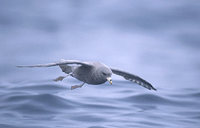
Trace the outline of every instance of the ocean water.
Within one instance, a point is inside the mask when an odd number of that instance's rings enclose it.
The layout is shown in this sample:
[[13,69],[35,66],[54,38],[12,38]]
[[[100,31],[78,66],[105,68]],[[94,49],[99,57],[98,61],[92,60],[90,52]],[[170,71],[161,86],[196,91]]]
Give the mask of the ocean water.
[[0,111],[1,118],[1,122],[0,126],[3,128],[46,128],[64,127],[77,128],[81,127],[96,128],[137,127],[143,127],[147,128],[154,127],[185,127],[183,128],[192,127],[197,128],[199,124],[200,114],[199,108],[200,104],[198,101],[200,96],[199,90],[193,89],[183,89],[171,90],[167,89],[163,90],[158,90],[158,92],[150,92],[138,87],[135,89],[130,83],[118,81],[114,82],[113,86],[108,85],[94,86],[89,86],[79,89],[71,91],[68,87],[50,82],[40,82],[33,83],[1,84],[1,93],[0,98],[1,106],[0,104],[1,112]]
[[[143,0],[128,1],[116,0],[102,1],[88,0],[83,1],[79,0],[39,1],[40,0],[28,1],[24,0],[12,1],[0,0],[0,128],[124,128],[199,128],[200,124],[200,42],[200,4],[198,0],[167,1]],[[86,61],[100,61],[113,68],[118,68],[137,75],[150,82],[158,91],[150,91],[138,85],[125,80],[118,76],[113,75],[113,86],[107,83],[95,86],[86,84],[81,88],[70,91],[70,86],[82,83],[74,78],[69,77],[61,82],[54,82],[53,79],[63,74],[59,67],[23,69],[16,68],[16,65],[25,65],[43,63],[48,63],[58,61],[63,58],[66,59],[76,59]]]

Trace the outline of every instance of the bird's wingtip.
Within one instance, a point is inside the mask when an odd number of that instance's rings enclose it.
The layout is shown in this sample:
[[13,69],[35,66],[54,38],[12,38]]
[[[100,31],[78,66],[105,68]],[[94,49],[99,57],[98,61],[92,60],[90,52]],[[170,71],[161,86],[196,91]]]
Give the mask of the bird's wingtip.
[[156,91],[158,90],[154,88],[152,90]]
[[152,90],[157,91],[157,89],[152,86],[151,87],[150,91],[152,88]]

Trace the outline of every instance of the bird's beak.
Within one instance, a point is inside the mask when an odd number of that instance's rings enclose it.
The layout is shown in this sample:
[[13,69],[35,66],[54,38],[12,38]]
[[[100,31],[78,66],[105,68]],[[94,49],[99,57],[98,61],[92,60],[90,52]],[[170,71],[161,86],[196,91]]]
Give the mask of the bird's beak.
[[108,76],[107,80],[112,86],[112,80],[110,76],[109,78]]

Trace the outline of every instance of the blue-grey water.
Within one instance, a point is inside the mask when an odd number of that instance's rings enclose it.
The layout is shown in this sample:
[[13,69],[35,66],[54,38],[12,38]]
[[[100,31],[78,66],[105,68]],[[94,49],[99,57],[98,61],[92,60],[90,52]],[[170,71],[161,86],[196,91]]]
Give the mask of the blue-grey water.
[[[95,0],[60,0],[56,1],[40,0],[18,0],[14,1],[0,0],[0,128],[162,128],[199,128],[200,124],[200,16],[200,2],[197,0],[166,1],[152,0],[103,0],[99,1]],[[113,75],[113,86],[106,83],[98,86],[86,85],[79,89],[70,90],[70,86],[82,83],[70,77],[61,82],[53,82],[52,80],[60,75],[64,75],[58,67],[26,69],[19,69],[14,66],[19,65],[23,65],[54,62],[62,58],[67,59],[77,59],[85,61],[100,61],[112,67],[118,68],[135,74],[140,76],[151,83],[158,91],[151,91],[125,80],[118,76]]]

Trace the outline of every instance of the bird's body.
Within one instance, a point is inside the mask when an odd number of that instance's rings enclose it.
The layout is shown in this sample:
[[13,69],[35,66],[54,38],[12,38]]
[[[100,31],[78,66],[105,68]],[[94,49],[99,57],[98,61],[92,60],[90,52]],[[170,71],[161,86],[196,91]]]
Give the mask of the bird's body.
[[[113,73],[121,76],[128,80],[129,80],[138,84],[150,90],[152,90],[150,89],[156,90],[151,84],[141,78],[137,76],[120,70],[111,68],[102,63],[98,62],[83,62],[75,60],[64,60],[62,59],[61,61],[56,63],[42,64],[35,65],[29,66],[16,66],[19,67],[44,67],[59,66],[62,70],[62,71],[71,76],[83,82],[83,84],[79,85],[72,86],[72,89],[79,88],[77,87],[82,87],[84,84],[85,83],[93,85],[97,85],[105,83],[107,81],[109,81],[111,85],[112,84],[112,80],[111,77]],[[61,76],[56,79],[56,81],[63,80],[66,76],[65,77]],[[76,64],[75,66],[70,64]]]
[[93,68],[82,66],[78,66],[80,67],[76,67],[74,71],[72,73],[72,77],[73,77],[79,80],[88,84],[95,84],[96,80],[95,82],[93,79],[92,73],[93,74],[92,72],[96,70]]
[[[97,62],[88,62],[89,64],[94,65],[96,66],[82,66],[84,65],[79,66],[75,66],[71,67],[72,69],[70,73],[71,73],[71,76],[85,83],[95,85],[102,84],[106,82],[108,80],[104,77],[102,77],[103,73],[100,73],[103,71],[108,72],[111,78],[112,72],[109,67],[101,63]],[[62,69],[62,68],[67,66],[70,67],[67,65],[62,65],[64,66],[60,68]]]

